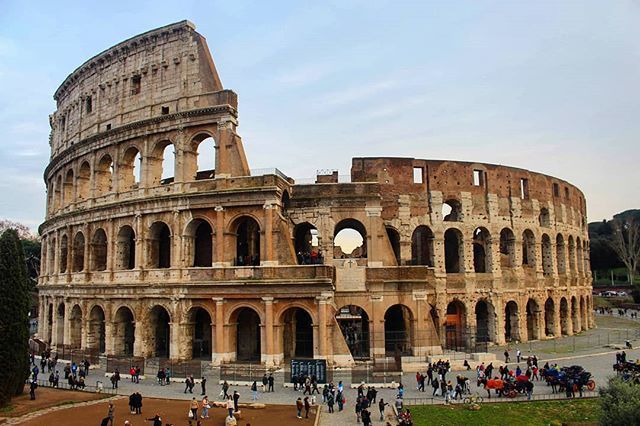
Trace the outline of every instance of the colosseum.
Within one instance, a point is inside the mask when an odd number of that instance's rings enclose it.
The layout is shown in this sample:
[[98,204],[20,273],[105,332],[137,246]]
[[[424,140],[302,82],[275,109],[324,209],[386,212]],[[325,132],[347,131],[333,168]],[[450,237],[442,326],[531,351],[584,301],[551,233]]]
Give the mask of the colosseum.
[[293,358],[324,360],[333,367],[392,358],[416,364],[446,350],[477,351],[481,346],[570,335],[594,327],[585,198],[580,190],[564,180],[518,168],[490,164],[392,157],[352,158],[350,178],[343,180],[336,171],[318,172],[314,183],[297,183],[278,169],[251,170],[238,132],[238,95],[222,85],[205,40],[190,22],[182,21],[135,36],[92,57],[69,75],[54,94],[58,109],[50,116],[51,159],[44,173],[47,190],[47,218],[40,228],[42,239],[42,267],[39,283],[39,337],[54,348],[76,348],[105,355],[181,360],[200,359],[212,365],[252,362],[268,367],[282,366]]

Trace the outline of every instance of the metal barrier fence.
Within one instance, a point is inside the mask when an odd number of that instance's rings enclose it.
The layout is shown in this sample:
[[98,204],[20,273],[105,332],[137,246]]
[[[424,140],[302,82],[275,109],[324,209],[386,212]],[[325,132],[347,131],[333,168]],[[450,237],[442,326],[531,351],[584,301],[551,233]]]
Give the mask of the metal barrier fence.
[[[75,387],[72,389],[66,380],[61,379],[58,384],[58,386],[53,386],[53,384],[47,380],[37,380],[38,387],[42,387],[59,389],[68,390],[73,390],[89,392],[98,393],[103,393],[111,395],[115,395],[117,390],[111,388],[111,385],[105,385],[103,381],[97,380],[95,385],[85,384],[85,388],[79,388]],[[28,385],[31,383],[31,380],[26,380],[24,384]]]
[[113,372],[117,369],[121,374],[129,374],[131,368],[136,367],[140,369],[140,374],[143,375],[145,374],[145,359],[142,357],[122,357],[106,356],[106,372]]
[[[224,365],[220,367],[220,380],[251,382],[256,381],[260,383],[264,375],[274,373],[275,370],[263,366],[259,364],[253,364],[239,365]],[[290,380],[290,366],[289,368],[289,382]],[[287,382],[286,377],[284,382]],[[285,378],[286,376],[286,369],[285,371]]]
[[[499,403],[518,402],[539,401],[562,400],[600,397],[598,391],[583,391],[583,396],[581,397],[576,393],[576,398],[568,398],[564,393],[546,394],[532,394],[530,401],[526,395],[521,394],[514,398],[492,396],[492,398],[487,397],[486,392],[482,391],[477,393],[483,398],[483,403]],[[425,398],[404,398],[403,402],[406,406],[429,405],[438,405],[445,404],[444,398],[440,397],[427,397]],[[464,404],[464,400],[468,395],[464,395],[462,399],[457,400],[451,399],[449,403],[455,405],[460,404]]]
[[99,364],[100,354],[98,350],[93,350],[73,348],[62,346],[58,346],[55,351],[51,351],[51,357],[53,358],[57,355],[59,359],[79,363],[86,359],[93,365]]
[[[598,333],[596,328],[595,332],[584,334],[540,341],[523,342],[516,345],[524,352],[535,353],[547,352],[562,353],[567,353],[603,347],[610,345],[618,345],[623,346],[627,340],[631,342],[633,341],[640,340],[640,329],[610,329],[605,333]],[[517,346],[513,344],[510,346]]]
[[[202,377],[202,361],[198,360],[193,360],[179,361],[167,359],[158,359],[158,369],[164,368],[165,370],[169,369],[171,379],[172,378],[185,378],[192,375],[194,378],[198,378]],[[150,364],[147,364],[148,373],[153,373],[153,371],[149,371]]]

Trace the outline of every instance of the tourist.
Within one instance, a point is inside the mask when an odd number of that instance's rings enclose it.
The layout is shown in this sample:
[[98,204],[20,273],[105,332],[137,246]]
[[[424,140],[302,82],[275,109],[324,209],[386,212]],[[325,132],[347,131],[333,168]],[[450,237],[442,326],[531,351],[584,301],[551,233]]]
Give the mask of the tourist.
[[333,393],[329,392],[327,398],[328,413],[334,413],[334,398]]
[[113,426],[114,422],[114,418],[115,410],[113,403],[109,403],[108,408],[108,412],[107,417],[109,420],[110,426]]
[[201,395],[205,395],[206,393],[206,379],[203,375],[201,381]]
[[305,397],[304,400],[305,418],[308,418],[309,410],[310,410],[310,406],[309,397]]
[[201,402],[201,406],[202,410],[201,418],[209,418],[208,413],[209,408],[210,410],[210,405],[209,403],[208,396],[205,395]]
[[258,395],[257,382],[255,381],[254,380],[251,386],[252,396],[252,401],[256,401],[258,399]]
[[509,363],[510,358],[509,355],[508,349],[505,349],[504,354],[505,359],[505,363]]
[[366,408],[362,410],[361,415],[363,426],[371,426],[371,415],[369,411]]
[[516,351],[516,355],[517,363],[520,363],[522,353],[521,352],[519,348],[517,348]]
[[59,371],[57,369],[56,371],[53,384],[54,387],[57,388],[59,387],[59,379],[60,379],[59,375]]
[[356,420],[357,423],[360,423],[361,418],[362,406],[362,401],[360,396],[358,396],[356,400],[355,406]]
[[339,389],[336,395],[336,401],[338,405],[339,412],[342,411],[343,411],[345,399],[344,398],[343,391],[342,393]]
[[229,385],[227,381],[225,380],[223,383],[221,393],[221,397],[222,395],[223,399],[227,399],[229,397],[228,393]]
[[384,420],[384,416],[385,408],[388,404],[389,403],[385,403],[383,398],[381,398],[378,403],[378,405],[380,413],[380,421],[382,421]]
[[233,396],[234,406],[234,411],[237,412],[238,410],[238,403],[240,396],[240,395],[237,390],[234,390]]
[[141,372],[141,368],[138,366],[136,366],[135,369],[136,382],[138,385]]
[[226,403],[226,407],[228,411],[229,417],[229,418],[233,418],[234,407],[234,403],[230,395],[226,395],[226,393],[225,392],[227,402]]
[[135,393],[132,393],[129,397],[129,405],[130,413],[133,414],[135,413]]
[[266,371],[263,375],[262,380],[262,392],[265,393],[267,392],[268,379],[267,376]]
[[159,414],[157,414],[152,418],[146,419],[147,421],[151,421],[153,422],[153,426],[162,426],[162,420]]
[[298,397],[296,401],[297,416],[298,420],[302,418],[301,413],[302,415],[302,410],[304,406],[302,401],[301,398],[302,397]]
[[37,365],[33,367],[32,372],[32,377],[33,381],[37,381],[39,372],[40,371]]
[[270,372],[268,379],[268,384],[269,388],[268,391],[270,392],[274,392],[274,379],[272,374]]
[[432,382],[432,386],[433,390],[432,396],[438,396],[436,395],[440,387],[439,383],[437,378],[434,378]]
[[191,402],[190,403],[190,407],[191,413],[189,417],[192,419],[197,419],[198,403],[195,397],[193,397]]
[[30,400],[34,400],[36,399],[35,390],[36,390],[38,385],[37,384],[36,380],[32,380],[30,384]]
[[137,392],[133,395],[135,395],[135,406],[134,406],[136,415],[137,414],[142,414],[142,410],[141,412],[142,406],[142,395],[138,392]]

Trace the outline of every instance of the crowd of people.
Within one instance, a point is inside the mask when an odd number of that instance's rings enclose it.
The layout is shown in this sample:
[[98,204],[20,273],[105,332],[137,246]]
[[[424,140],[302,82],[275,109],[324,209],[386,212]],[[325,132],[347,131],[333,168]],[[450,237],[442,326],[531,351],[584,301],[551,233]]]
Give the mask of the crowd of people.
[[324,257],[322,251],[311,250],[311,252],[302,251],[298,251],[297,256],[298,264],[303,265],[324,264]]

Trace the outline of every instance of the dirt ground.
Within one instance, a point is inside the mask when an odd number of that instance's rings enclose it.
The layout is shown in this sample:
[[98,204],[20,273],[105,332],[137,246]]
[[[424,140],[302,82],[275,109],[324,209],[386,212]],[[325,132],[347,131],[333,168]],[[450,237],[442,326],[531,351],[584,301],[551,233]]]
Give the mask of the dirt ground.
[[[121,426],[125,420],[129,420],[132,426],[151,425],[146,419],[153,417],[157,412],[161,416],[164,424],[171,424],[175,426],[186,426],[190,423],[187,417],[190,401],[147,398],[143,399],[142,415],[130,415],[128,405],[128,397],[116,400],[114,425]],[[99,426],[102,419],[106,416],[108,409],[108,402],[83,407],[71,408],[50,413],[20,424],[27,426],[56,425],[73,426]],[[313,425],[315,417],[315,407],[309,414],[309,419],[297,419],[295,406],[285,406],[271,405],[263,409],[241,408],[242,417],[238,422],[238,426],[281,426],[291,424]],[[209,412],[210,418],[202,420],[202,426],[224,426],[225,422],[226,410],[222,408],[212,408]]]
[[30,401],[29,387],[25,385],[24,393],[20,396],[11,399],[10,405],[14,407],[11,411],[0,412],[0,418],[5,417],[18,417],[31,412],[71,402],[79,402],[99,399],[107,397],[108,395],[85,392],[80,392],[57,389],[55,390],[49,388],[39,387],[36,391],[36,401]]

